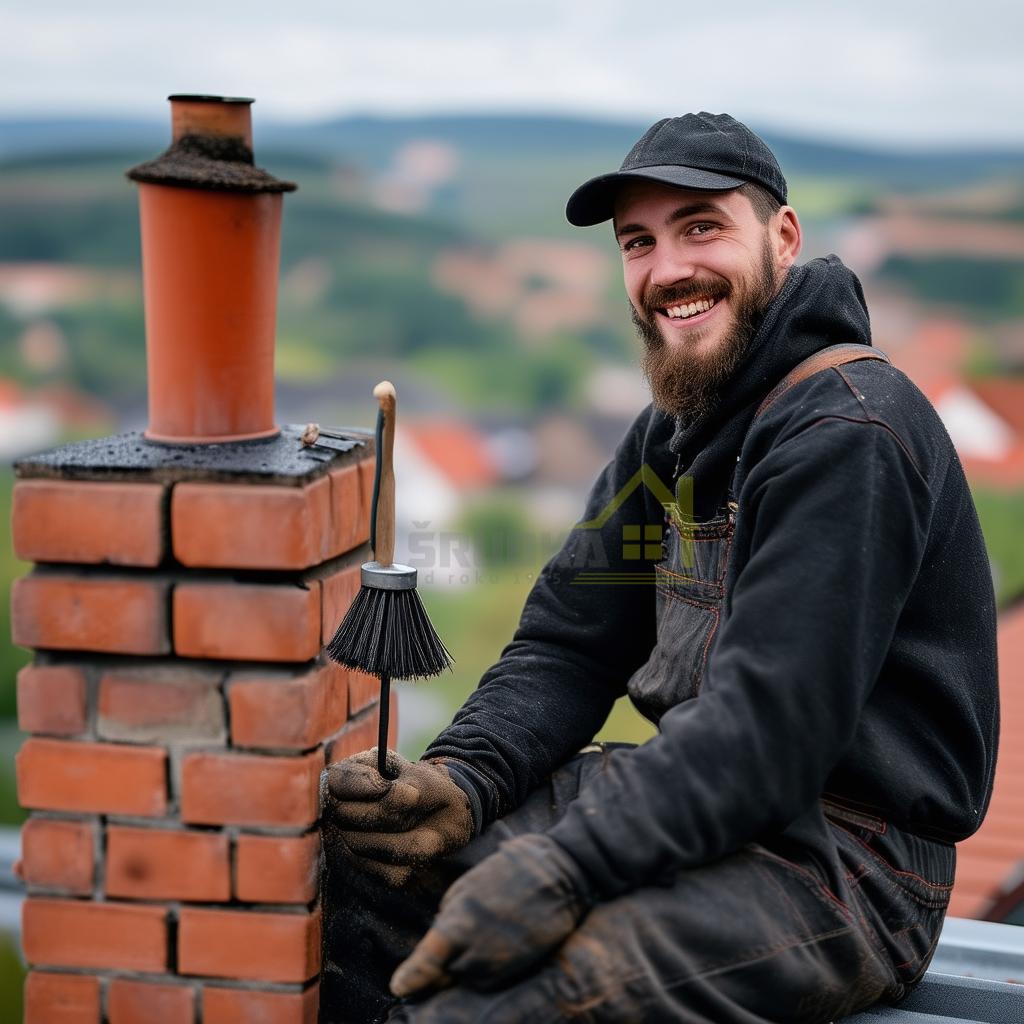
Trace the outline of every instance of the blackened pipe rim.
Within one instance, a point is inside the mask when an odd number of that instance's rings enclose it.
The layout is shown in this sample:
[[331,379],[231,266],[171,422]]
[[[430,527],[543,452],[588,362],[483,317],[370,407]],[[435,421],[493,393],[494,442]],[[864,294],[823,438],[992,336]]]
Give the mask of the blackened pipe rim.
[[241,104],[246,104],[250,105],[255,102],[255,98],[237,97],[228,97],[215,95],[201,94],[172,94],[167,97],[167,101],[202,102],[208,103]]

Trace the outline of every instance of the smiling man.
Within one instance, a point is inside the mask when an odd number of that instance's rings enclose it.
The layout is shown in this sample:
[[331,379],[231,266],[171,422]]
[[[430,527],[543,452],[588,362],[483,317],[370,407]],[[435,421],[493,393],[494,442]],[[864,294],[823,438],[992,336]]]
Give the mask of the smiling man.
[[[393,781],[375,775],[372,754],[343,761],[325,773],[326,1019],[352,1023],[377,1019],[435,1024],[582,1021],[604,1024],[826,1022],[905,995],[927,968],[948,902],[958,842],[979,827],[991,792],[997,729],[994,598],[983,541],[961,466],[934,409],[871,343],[860,283],[834,256],[797,266],[802,234],[780,167],[764,143],[733,117],[703,113],[658,122],[636,144],[619,170],[584,183],[569,200],[568,217],[577,226],[613,220],[654,403],[638,417],[591,493],[582,521],[531,593],[514,640],[418,765],[393,757]],[[660,730],[642,747],[587,746],[624,693]],[[600,529],[607,561],[594,565],[594,530]]]
[[623,254],[625,282],[635,326],[646,347],[643,366],[657,406],[689,423],[712,411],[719,389],[744,356],[760,317],[781,286],[785,273],[800,251],[801,231],[794,210],[782,208],[772,195],[748,185],[714,196],[647,181],[624,184],[615,202],[617,239]]

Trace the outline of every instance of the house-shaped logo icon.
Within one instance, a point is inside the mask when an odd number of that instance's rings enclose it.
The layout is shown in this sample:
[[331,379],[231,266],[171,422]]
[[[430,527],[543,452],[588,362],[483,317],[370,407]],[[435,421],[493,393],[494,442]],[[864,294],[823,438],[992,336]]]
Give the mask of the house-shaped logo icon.
[[[680,567],[687,568],[693,566],[693,477],[680,477],[675,496],[648,464],[644,464],[619,491],[596,518],[577,524],[574,530],[601,530],[635,490],[641,485],[645,485],[665,511],[673,527],[680,534]],[[628,560],[661,561],[663,557],[662,548],[663,524],[634,524],[622,524],[622,559]]]

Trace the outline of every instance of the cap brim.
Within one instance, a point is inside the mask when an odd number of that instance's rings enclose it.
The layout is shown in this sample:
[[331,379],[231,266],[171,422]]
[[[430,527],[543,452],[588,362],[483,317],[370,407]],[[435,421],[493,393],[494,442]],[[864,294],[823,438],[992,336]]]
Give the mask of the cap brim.
[[581,227],[594,225],[613,218],[615,200],[622,185],[629,180],[648,180],[678,188],[705,191],[728,191],[746,184],[745,180],[709,171],[677,165],[661,165],[613,172],[593,178],[583,184],[570,196],[566,208],[566,217],[571,224]]

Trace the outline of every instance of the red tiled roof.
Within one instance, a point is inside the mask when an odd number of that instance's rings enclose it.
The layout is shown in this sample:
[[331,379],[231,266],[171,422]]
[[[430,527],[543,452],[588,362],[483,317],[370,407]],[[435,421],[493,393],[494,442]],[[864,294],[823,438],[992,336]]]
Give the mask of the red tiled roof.
[[405,429],[414,439],[419,448],[446,477],[451,483],[460,488],[470,488],[486,486],[495,482],[500,477],[495,463],[486,446],[484,439],[469,426],[455,421],[432,421],[406,424]]
[[975,379],[970,382],[970,387],[992,410],[1017,432],[1024,434],[1024,378],[991,377],[980,379]]
[[973,379],[968,385],[990,409],[1013,429],[1016,436],[1010,451],[1004,458],[996,462],[962,457],[962,463],[970,484],[991,487],[1002,490],[1015,490],[1024,486],[1024,379],[1004,378]]
[[994,791],[988,813],[979,831],[958,846],[958,865],[949,913],[954,916],[981,917],[1020,861],[1024,860],[1024,604],[1009,610],[1001,619],[999,627],[999,669],[1001,712],[1001,733]]
[[963,379],[962,367],[970,352],[970,337],[966,326],[954,320],[934,319],[922,323],[910,338],[890,345],[887,350],[893,364],[907,375],[932,402],[947,387]]

